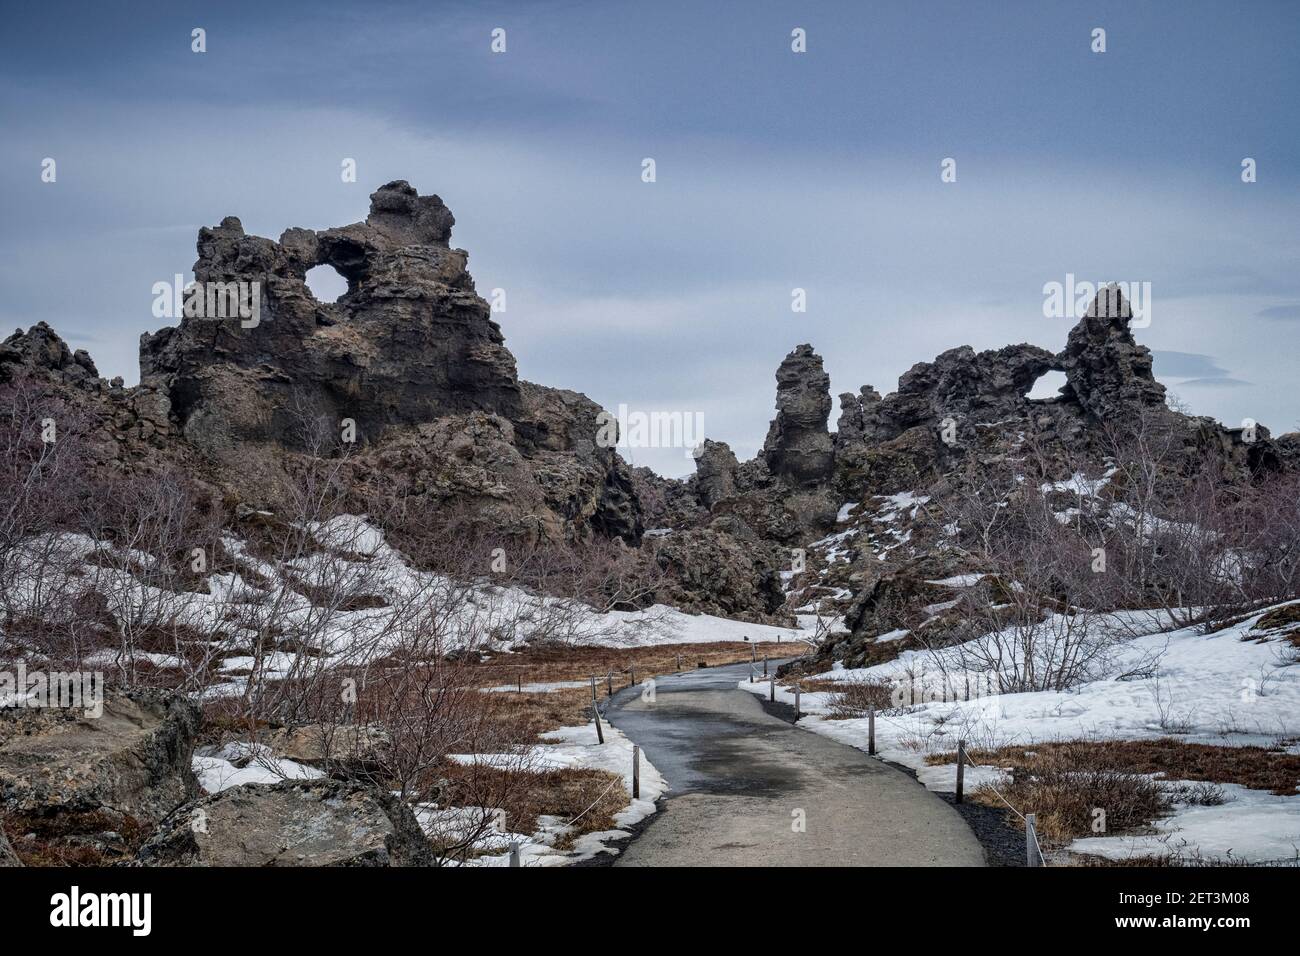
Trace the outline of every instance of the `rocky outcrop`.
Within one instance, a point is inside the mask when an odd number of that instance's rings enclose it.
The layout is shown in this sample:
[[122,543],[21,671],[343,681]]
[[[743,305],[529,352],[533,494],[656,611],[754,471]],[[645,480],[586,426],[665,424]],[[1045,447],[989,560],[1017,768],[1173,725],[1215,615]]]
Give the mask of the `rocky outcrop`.
[[785,553],[762,540],[744,525],[724,519],[707,528],[679,531],[651,539],[647,545],[654,559],[669,575],[663,598],[667,603],[695,612],[756,621],[767,621],[780,610],[785,601],[780,574]]
[[[358,443],[377,442],[389,427],[427,422],[448,414],[481,411],[512,417],[521,407],[515,365],[487,303],[477,295],[466,268],[468,253],[449,247],[452,214],[437,196],[421,196],[406,182],[392,182],[373,193],[367,221],[320,232],[298,228],[286,229],[278,242],[246,234],[238,218],[228,216],[218,227],[200,229],[194,275],[201,288],[186,301],[202,300],[202,312],[222,314],[213,288],[239,284],[249,317],[187,316],[176,326],[141,338],[141,381],[166,393],[180,430],[191,443],[219,460],[244,443],[265,443],[296,450],[309,450],[313,425],[336,437],[344,418],[355,421]],[[317,265],[332,265],[348,282],[348,292],[336,303],[319,303],[306,285],[306,272]]]
[[12,708],[0,709],[0,817],[8,820],[19,850],[44,863],[109,863],[127,856],[152,827],[174,808],[199,793],[191,763],[200,710],[191,701],[167,692],[136,691],[109,694],[98,717],[80,710]]
[[727,443],[705,440],[696,459],[696,485],[699,501],[707,509],[711,509],[720,502],[736,494],[739,462]]
[[1099,291],[1083,319],[1071,330],[1065,348],[1056,359],[1057,365],[1066,375],[1068,385],[1062,390],[1065,400],[1075,402],[1096,420],[1102,421],[1137,407],[1162,406],[1165,401],[1165,388],[1154,379],[1150,350],[1136,343],[1130,328],[1132,315],[1130,305],[1116,286]]
[[771,473],[800,486],[816,485],[829,477],[833,466],[833,446],[827,425],[831,408],[829,377],[823,369],[822,360],[808,344],[796,347],[782,362],[777,371],[777,413],[769,429],[762,454]]
[[18,330],[0,345],[0,383],[11,381],[15,370],[26,368],[44,371],[64,384],[75,386],[92,384],[100,378],[93,361],[85,350],[72,351],[47,323],[39,322],[26,332]]
[[236,787],[181,805],[141,847],[136,858],[141,865],[158,866],[242,867],[247,866],[405,867],[434,865],[433,853],[411,810],[394,796],[377,787],[325,779]]
[[[581,394],[518,381],[514,359],[466,268],[468,254],[449,245],[454,217],[438,196],[423,196],[400,180],[375,191],[366,221],[322,231],[287,228],[278,241],[247,234],[235,216],[199,231],[194,287],[184,294],[179,324],[140,338],[141,384],[133,389],[100,379],[88,354],[74,352],[44,323],[16,333],[0,346],[0,386],[24,384],[60,406],[59,424],[71,419],[84,424],[93,462],[122,471],[148,471],[170,465],[204,478],[227,498],[258,509],[276,509],[275,490],[306,455],[345,456],[359,488],[377,489],[382,475],[389,493],[428,495],[432,504],[482,516],[482,525],[503,535],[560,540],[605,535],[636,543],[644,527],[629,469],[613,448],[598,443],[601,408]],[[319,302],[305,283],[308,270],[321,265],[334,267],[349,283],[337,302]]]
[[181,696],[162,692],[137,692],[109,694],[98,717],[79,710],[11,708],[0,710],[0,806],[10,813],[73,814],[106,810],[145,822],[155,822],[198,791],[190,765],[199,717],[198,707]]

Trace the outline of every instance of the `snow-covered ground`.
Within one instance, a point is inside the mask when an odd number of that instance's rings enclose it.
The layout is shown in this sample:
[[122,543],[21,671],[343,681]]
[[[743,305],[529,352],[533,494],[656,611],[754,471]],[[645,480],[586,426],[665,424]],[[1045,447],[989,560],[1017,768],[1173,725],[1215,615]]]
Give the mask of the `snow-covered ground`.
[[[509,866],[510,844],[518,842],[522,865],[543,866],[566,865],[614,850],[607,844],[630,834],[627,829],[655,812],[657,799],[668,789],[664,779],[642,753],[640,760],[640,794],[615,815],[616,829],[584,834],[576,839],[571,850],[559,850],[553,845],[577,821],[543,816],[535,833],[523,834],[495,827],[478,840],[475,848],[483,853],[466,865],[481,866]],[[547,742],[534,747],[527,754],[502,757],[490,754],[455,755],[452,759],[465,764],[526,767],[535,772],[565,769],[605,770],[619,775],[626,794],[632,794],[632,741],[609,723],[602,724],[605,743],[599,743],[593,722],[582,726],[563,727],[542,735]],[[211,794],[246,784],[271,784],[287,780],[320,778],[322,771],[276,755],[266,746],[235,742],[218,748],[204,748],[193,757],[193,768],[201,786]],[[459,827],[475,826],[490,811],[469,807],[438,808],[430,805],[416,807],[416,817],[428,834],[443,836]]]
[[[1141,635],[1124,642],[1109,665],[1110,676],[1101,676],[1068,691],[999,694],[964,700],[930,700],[876,716],[877,754],[914,770],[929,789],[951,791],[955,785],[955,764],[928,765],[927,754],[954,751],[959,737],[975,748],[1060,741],[1174,738],[1191,744],[1280,746],[1290,753],[1300,753],[1300,667],[1288,663],[1295,648],[1254,628],[1264,611],[1217,633],[1205,635],[1192,628]],[[1177,806],[1174,814],[1157,822],[1155,835],[1094,837],[1074,842],[1071,850],[1117,858],[1154,852],[1234,858],[1255,861],[1291,859],[1300,851],[1300,796],[1281,796],[1233,785],[1221,785],[1227,801],[1220,806]],[[905,651],[896,661],[858,670],[836,669],[817,677],[835,681],[886,681],[896,688],[915,688],[918,675],[958,671],[951,649],[947,652]],[[830,694],[804,693],[800,727],[866,750],[868,720],[828,720]],[[967,767],[967,788],[1003,779],[1000,769]],[[740,688],[767,697],[770,684],[741,682]],[[922,686],[936,698],[947,681],[925,681]],[[793,704],[793,690],[778,686],[778,699]],[[1122,680],[1115,677],[1136,669],[1139,674]]]
[[[630,647],[672,643],[783,642],[802,651],[815,631],[837,621],[807,613],[794,628],[760,625],[657,606],[642,611],[601,613],[582,604],[492,583],[490,574],[470,585],[413,568],[378,529],[361,517],[343,516],[308,528],[320,547],[280,565],[261,560],[242,540],[228,535],[221,544],[247,573],[210,574],[196,590],[167,590],[144,584],[139,570],[152,567],[154,559],[76,534],[48,535],[28,542],[31,567],[17,574],[9,593],[13,609],[48,616],[83,593],[98,592],[126,635],[156,624],[193,642],[197,658],[207,658],[217,676],[193,692],[207,699],[243,693],[249,679],[242,673],[259,666],[265,678],[287,677],[303,666],[332,667],[375,658],[430,620],[420,615],[427,604],[437,609],[438,630],[449,635],[443,651],[470,644],[504,652],[537,636],[559,636],[569,644]],[[666,788],[662,776],[641,756],[641,795],[615,816],[618,829],[580,836],[570,852],[552,846],[572,821],[544,818],[538,833],[495,832],[486,838],[473,865],[508,865],[510,842],[520,842],[524,865],[558,865],[608,852],[605,845],[655,810],[655,801]],[[201,748],[192,761],[201,786],[213,794],[236,786],[321,777],[321,770],[279,756],[264,746],[232,743],[220,748]],[[597,744],[594,725],[556,729],[524,762],[545,769],[562,767],[610,770],[620,775],[631,793],[632,744],[616,727],[604,726],[605,744]],[[451,827],[476,808],[421,808],[417,815],[427,829]],[[248,650],[268,628],[311,653],[277,650],[255,657]],[[161,668],[198,669],[183,655],[135,651],[132,659]],[[109,668],[123,664],[122,651],[110,648],[91,653],[85,663]],[[584,680],[525,684],[525,692],[544,692],[587,685]],[[347,599],[321,603],[321,591],[333,597],[362,596],[364,607],[349,611]],[[465,755],[460,760],[491,760],[493,755]],[[516,684],[486,690],[517,690]]]
[[276,783],[287,780],[323,778],[324,772],[288,759],[276,757],[269,748],[234,741],[218,749],[207,748],[196,752],[192,759],[192,766],[199,783],[207,792],[214,793],[246,784]]
[[[242,694],[247,683],[239,673],[257,665],[267,678],[285,677],[303,664],[300,653],[272,652],[256,660],[248,650],[268,628],[308,649],[320,664],[339,665],[375,659],[436,620],[444,652],[467,645],[504,650],[539,637],[580,645],[631,647],[670,643],[797,642],[809,639],[820,625],[815,615],[800,617],[798,627],[788,628],[692,614],[660,604],[643,610],[601,613],[581,603],[491,583],[491,575],[471,584],[415,569],[386,540],[383,532],[360,517],[342,516],[309,528],[320,548],[278,566],[258,558],[241,539],[226,536],[222,545],[258,583],[238,573],[209,574],[200,590],[168,590],[143,583],[132,568],[152,565],[149,555],[125,553],[80,534],[55,534],[25,542],[32,558],[28,569],[17,574],[9,590],[12,609],[47,618],[72,604],[74,597],[94,590],[127,632],[139,633],[151,626],[214,638],[191,650],[220,660],[219,670],[231,676],[203,689],[207,698]],[[134,651],[134,659],[160,667],[185,667],[180,656]],[[89,663],[110,666],[122,663],[115,649],[91,657]],[[351,597],[365,597],[364,606],[351,610]],[[321,604],[322,591],[333,599]]]

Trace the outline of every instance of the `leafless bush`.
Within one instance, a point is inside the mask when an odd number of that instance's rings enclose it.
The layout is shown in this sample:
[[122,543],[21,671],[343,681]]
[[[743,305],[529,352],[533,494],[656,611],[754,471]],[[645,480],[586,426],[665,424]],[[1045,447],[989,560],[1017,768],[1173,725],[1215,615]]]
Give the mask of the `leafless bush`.
[[1101,623],[1096,612],[1098,581],[1093,550],[1073,522],[1063,521],[1047,496],[1021,473],[985,467],[969,473],[948,505],[946,520],[962,529],[966,554],[986,575],[964,595],[960,608],[963,618],[978,636],[954,645],[950,651],[934,654],[936,666],[970,672],[994,674],[1000,691],[1063,690],[1089,678],[1109,662],[1117,637]]

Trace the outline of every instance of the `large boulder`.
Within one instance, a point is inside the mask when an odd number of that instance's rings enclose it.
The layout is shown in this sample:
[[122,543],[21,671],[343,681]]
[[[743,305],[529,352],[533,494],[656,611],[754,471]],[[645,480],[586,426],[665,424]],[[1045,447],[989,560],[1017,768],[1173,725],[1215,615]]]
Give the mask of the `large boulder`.
[[199,791],[191,766],[195,735],[201,718],[197,706],[181,696],[163,692],[142,691],[107,695],[101,716],[89,716],[79,710],[11,708],[0,710],[0,809],[12,814],[41,817],[107,813],[151,825]]
[[175,811],[140,849],[135,860],[145,866],[243,867],[248,866],[322,866],[381,867],[431,866],[435,862],[432,850],[411,810],[388,792],[363,784],[322,779],[236,787],[187,803]]

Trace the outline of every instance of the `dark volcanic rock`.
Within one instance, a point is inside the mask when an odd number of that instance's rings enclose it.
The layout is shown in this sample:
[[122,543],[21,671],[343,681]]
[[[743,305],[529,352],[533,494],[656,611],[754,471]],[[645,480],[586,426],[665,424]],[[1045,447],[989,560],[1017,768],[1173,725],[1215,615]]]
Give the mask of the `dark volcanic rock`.
[[770,427],[763,449],[763,455],[771,473],[801,485],[814,485],[829,478],[833,467],[833,447],[827,425],[831,406],[828,376],[823,369],[822,360],[808,344],[796,347],[783,361],[777,371],[777,414]]
[[[276,488],[300,471],[302,456],[348,452],[346,469],[362,484],[382,474],[393,493],[429,495],[433,504],[481,514],[486,530],[512,536],[583,539],[595,533],[637,542],[642,531],[641,509],[628,468],[614,450],[596,443],[601,408],[579,393],[520,382],[502,334],[466,270],[467,253],[449,246],[453,216],[437,196],[420,196],[406,182],[393,182],[373,192],[367,221],[324,231],[288,228],[277,241],[247,234],[234,216],[199,232],[196,281],[178,325],[141,338],[141,385],[130,389],[100,379],[88,355],[74,352],[44,323],[0,343],[0,386],[29,388],[58,406],[58,422],[84,422],[92,460],[129,473],[175,465],[248,507],[276,509]],[[318,302],[305,283],[306,272],[317,265],[330,265],[348,280],[348,291],[335,303]]]
[[11,380],[15,369],[25,367],[53,373],[63,383],[77,385],[94,383],[98,378],[98,372],[89,355],[83,350],[72,351],[46,322],[39,322],[26,332],[18,329],[0,345],[0,383]]
[[1066,399],[1075,401],[1094,418],[1101,421],[1137,407],[1162,406],[1165,401],[1165,388],[1154,379],[1150,350],[1136,343],[1130,330],[1131,308],[1116,286],[1100,291],[1083,319],[1071,330],[1065,348],[1057,358],[1057,364],[1066,375],[1068,385],[1062,390]]
[[[190,317],[141,341],[141,381],[166,393],[184,436],[193,444],[219,459],[243,442],[261,442],[306,451],[303,418],[325,420],[336,435],[341,419],[354,419],[360,442],[374,442],[391,426],[427,422],[444,415],[483,410],[514,418],[521,405],[514,361],[486,302],[477,295],[466,269],[467,254],[448,245],[453,217],[437,196],[420,197],[406,182],[386,184],[371,196],[371,210],[366,222],[323,231],[288,229],[278,242],[246,234],[234,216],[200,232],[194,274],[199,283],[256,283],[261,296],[257,321]],[[348,280],[348,292],[336,303],[319,303],[305,284],[307,270],[329,264]]]
[[699,453],[696,457],[696,485],[700,502],[705,508],[712,509],[717,503],[734,495],[736,491],[736,481],[739,464],[729,445],[723,442],[705,440]]
[[871,407],[875,427],[864,431],[868,440],[882,441],[895,437],[910,428],[922,426],[938,431],[944,419],[960,417],[980,421],[991,421],[1024,413],[1027,406],[1026,396],[1037,379],[1056,365],[1050,352],[1032,345],[1021,344],[977,353],[969,345],[947,350],[931,362],[918,363],[900,377],[898,390]]
[[780,578],[784,552],[761,540],[750,530],[724,520],[708,528],[681,531],[648,540],[654,558],[670,577],[665,596],[671,604],[689,611],[763,622],[779,611],[785,599]]

